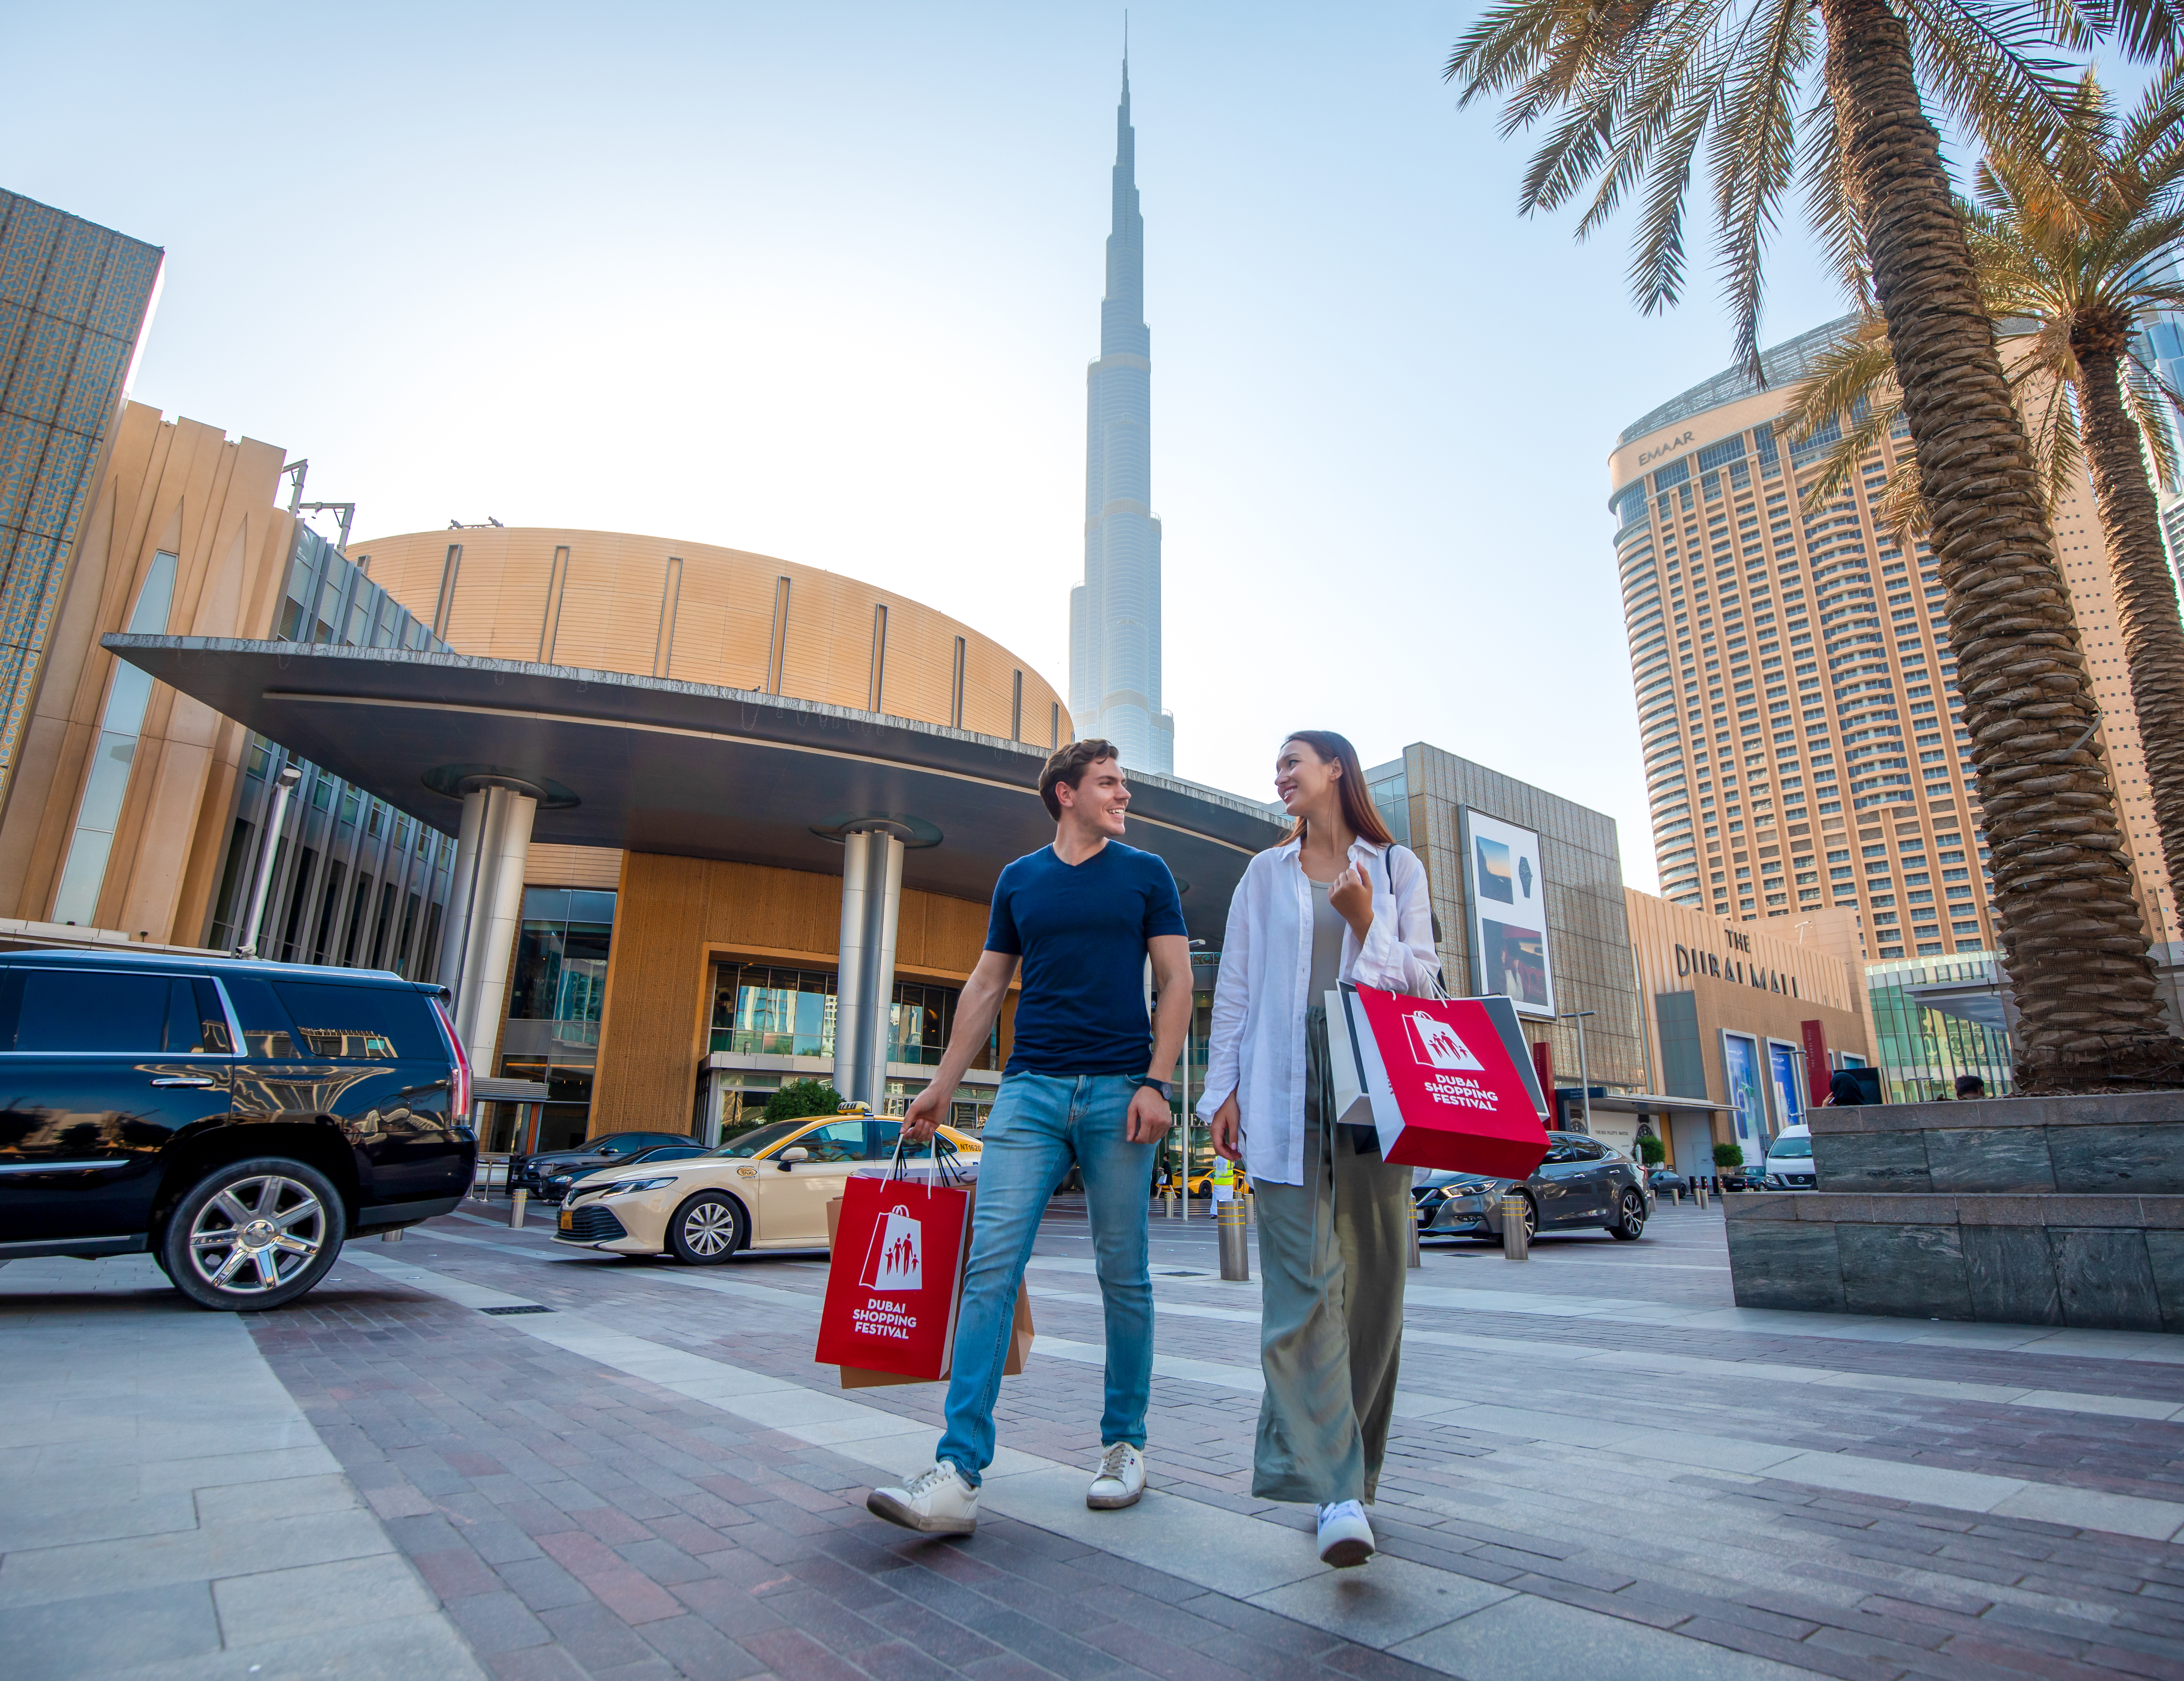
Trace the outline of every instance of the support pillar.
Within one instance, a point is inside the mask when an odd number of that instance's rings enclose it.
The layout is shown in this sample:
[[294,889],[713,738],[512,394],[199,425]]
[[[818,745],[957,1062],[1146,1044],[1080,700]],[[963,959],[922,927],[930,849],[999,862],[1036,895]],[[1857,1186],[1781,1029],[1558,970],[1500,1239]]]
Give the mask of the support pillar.
[[521,915],[525,866],[538,799],[537,789],[510,779],[483,777],[467,780],[463,786],[463,812],[443,939],[440,980],[454,994],[455,1029],[478,1076],[490,1075]]
[[843,837],[845,849],[839,940],[835,1034],[835,1088],[845,1100],[866,1102],[876,1114],[883,1107],[895,954],[906,827],[900,823],[875,820],[850,826]]

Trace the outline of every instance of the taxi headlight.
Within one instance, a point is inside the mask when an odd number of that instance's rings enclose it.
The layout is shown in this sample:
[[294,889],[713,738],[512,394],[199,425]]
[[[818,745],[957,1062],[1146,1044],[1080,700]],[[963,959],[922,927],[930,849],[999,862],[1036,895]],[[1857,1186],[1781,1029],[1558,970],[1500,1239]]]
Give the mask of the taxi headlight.
[[604,1193],[610,1194],[628,1194],[658,1189],[672,1185],[677,1182],[674,1175],[615,1182],[610,1185],[601,1188]]

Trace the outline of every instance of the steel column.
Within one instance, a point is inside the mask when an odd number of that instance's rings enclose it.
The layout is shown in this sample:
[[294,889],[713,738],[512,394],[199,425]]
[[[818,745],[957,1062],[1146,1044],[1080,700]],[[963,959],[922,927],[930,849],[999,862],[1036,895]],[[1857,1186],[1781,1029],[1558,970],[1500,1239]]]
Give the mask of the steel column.
[[846,834],[838,953],[835,1035],[835,1088],[844,1099],[866,1103],[876,1115],[883,1110],[894,964],[903,866],[905,832],[900,825],[877,821],[852,827]]

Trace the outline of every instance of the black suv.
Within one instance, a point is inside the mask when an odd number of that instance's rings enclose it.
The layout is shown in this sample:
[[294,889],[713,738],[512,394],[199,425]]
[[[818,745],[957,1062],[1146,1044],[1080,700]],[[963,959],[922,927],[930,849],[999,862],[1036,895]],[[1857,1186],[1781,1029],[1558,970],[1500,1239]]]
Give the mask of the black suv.
[[577,1148],[511,1158],[507,1188],[511,1193],[519,1188],[544,1200],[558,1200],[566,1188],[552,1186],[548,1181],[556,1174],[573,1167],[579,1174],[624,1163],[638,1152],[659,1147],[693,1144],[691,1135],[650,1132],[627,1132],[604,1134]]
[[380,971],[137,954],[18,950],[0,952],[0,1260],[40,1255],[101,1256],[148,1250],[176,1287],[201,1305],[236,1311],[276,1307],[304,1295],[328,1272],[346,1238],[405,1227],[454,1209],[470,1185],[476,1155],[469,1114],[470,1070],[444,1011],[445,989]]

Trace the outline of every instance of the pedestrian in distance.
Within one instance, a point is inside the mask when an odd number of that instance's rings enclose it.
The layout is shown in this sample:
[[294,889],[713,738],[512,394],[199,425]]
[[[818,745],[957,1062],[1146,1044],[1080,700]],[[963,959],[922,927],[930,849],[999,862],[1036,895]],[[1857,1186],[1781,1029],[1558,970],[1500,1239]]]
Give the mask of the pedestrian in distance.
[[[1091,1509],[1133,1506],[1142,1495],[1154,1328],[1149,1264],[1149,1190],[1158,1144],[1172,1123],[1170,1083],[1192,1008],[1189,947],[1177,888],[1163,860],[1122,843],[1130,794],[1112,743],[1094,739],[1067,743],[1046,761],[1038,791],[1057,826],[1054,843],[1006,866],[994,892],[986,947],[961,995],[950,1042],[928,1086],[908,1106],[902,1133],[913,1144],[930,1138],[971,1060],[984,1047],[1018,963],[1023,968],[1010,1058],[982,1140],[970,1246],[962,1284],[943,1434],[932,1467],[900,1485],[874,1489],[866,1504],[877,1517],[924,1533],[967,1534],[975,1529],[980,1483],[996,1447],[994,1413],[1013,1326],[1014,1305],[1050,1195],[1073,1163],[1081,1173],[1106,1322],[1105,1395],[1100,1461],[1086,1496]],[[1143,982],[1149,957],[1159,998],[1150,1025]]]
[[1847,1070],[1837,1070],[1831,1077],[1828,1094],[1821,1106],[1863,1106],[1867,1103],[1863,1087],[1854,1074]]
[[1983,1078],[1978,1075],[1967,1073],[1957,1076],[1954,1083],[1955,1098],[1959,1100],[1983,1099],[1986,1095]]
[[1334,732],[1303,731],[1281,743],[1274,786],[1294,826],[1286,842],[1252,858],[1232,899],[1212,1011],[1206,1091],[1197,1112],[1210,1122],[1216,1152],[1245,1166],[1255,1192],[1262,1275],[1262,1399],[1254,1457],[1254,1496],[1315,1506],[1319,1556],[1338,1568],[1363,1564],[1375,1550],[1364,1507],[1376,1495],[1396,1395],[1412,1206],[1411,1169],[1384,1161],[1373,1127],[1335,1124],[1324,999],[1340,981],[1419,996],[1434,993],[1440,980],[1425,869],[1413,853],[1396,844],[1370,800],[1354,747]]

